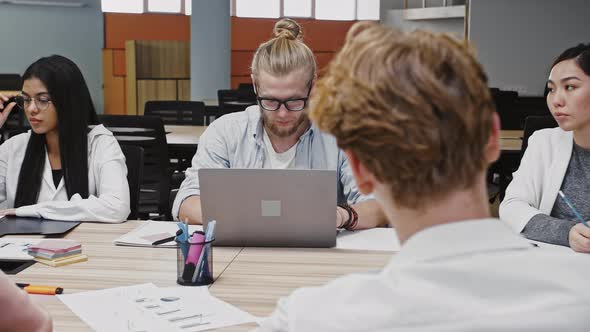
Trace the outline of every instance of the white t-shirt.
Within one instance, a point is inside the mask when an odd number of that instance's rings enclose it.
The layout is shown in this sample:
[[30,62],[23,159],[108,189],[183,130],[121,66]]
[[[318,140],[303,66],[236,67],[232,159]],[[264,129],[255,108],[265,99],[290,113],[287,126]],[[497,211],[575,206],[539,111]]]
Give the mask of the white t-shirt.
[[263,137],[265,144],[268,156],[268,162],[270,162],[270,167],[274,169],[286,169],[291,167],[293,162],[295,158],[297,144],[293,145],[290,149],[282,153],[277,153],[274,149],[271,142],[266,130],[263,130]]

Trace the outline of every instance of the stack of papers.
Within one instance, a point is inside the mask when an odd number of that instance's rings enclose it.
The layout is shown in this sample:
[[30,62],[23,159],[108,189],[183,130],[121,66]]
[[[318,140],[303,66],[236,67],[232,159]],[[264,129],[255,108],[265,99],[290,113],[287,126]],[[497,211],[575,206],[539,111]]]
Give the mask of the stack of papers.
[[186,332],[213,329],[253,322],[257,322],[258,318],[212,296],[206,286],[198,287],[182,287],[160,288],[151,283],[140,285],[85,292],[68,295],[58,295],[58,298],[87,324],[96,331],[182,331]]
[[86,255],[82,254],[82,248],[80,243],[72,240],[56,239],[45,239],[28,247],[28,254],[34,257],[37,262],[56,267],[85,261],[89,258]]

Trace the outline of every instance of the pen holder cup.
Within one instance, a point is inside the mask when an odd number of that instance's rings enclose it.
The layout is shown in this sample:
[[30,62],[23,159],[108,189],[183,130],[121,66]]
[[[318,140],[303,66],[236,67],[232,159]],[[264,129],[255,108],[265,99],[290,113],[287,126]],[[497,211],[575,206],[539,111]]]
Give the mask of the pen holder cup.
[[213,240],[209,241],[195,242],[181,241],[177,241],[177,283],[186,286],[197,286],[208,285],[214,282],[213,275],[213,259],[212,244]]

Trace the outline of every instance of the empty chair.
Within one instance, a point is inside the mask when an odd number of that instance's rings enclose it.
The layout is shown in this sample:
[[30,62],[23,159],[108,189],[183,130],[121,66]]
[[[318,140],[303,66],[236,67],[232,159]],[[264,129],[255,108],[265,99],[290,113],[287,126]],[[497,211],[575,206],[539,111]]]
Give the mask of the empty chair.
[[172,172],[170,166],[167,143],[164,128],[164,124],[162,118],[151,116],[107,115],[100,115],[99,119],[108,129],[112,131],[121,145],[129,145],[142,147],[144,150],[144,164],[139,203],[138,216],[142,218],[151,218],[150,214],[158,214],[160,218],[170,216],[168,204],[170,185],[170,179]]
[[225,114],[235,112],[243,111],[249,106],[256,104],[255,95],[253,98],[253,92],[251,95],[249,92],[237,90],[218,90],[219,110],[221,114]]
[[491,88],[490,91],[496,107],[497,112],[500,118],[501,124],[501,128],[505,130],[511,130],[522,129],[523,122],[521,117],[519,113],[516,108],[516,102],[518,98],[518,93],[514,91],[503,91],[495,88]]
[[145,103],[144,111],[144,115],[151,116],[157,116],[161,118],[165,124],[178,125],[207,125],[205,107],[204,102],[194,101],[149,101]]
[[127,176],[130,191],[130,208],[131,212],[127,219],[131,220],[138,219],[138,212],[140,193],[140,186],[143,174],[143,160],[144,150],[142,147],[123,144],[121,147],[122,151],[126,158]]

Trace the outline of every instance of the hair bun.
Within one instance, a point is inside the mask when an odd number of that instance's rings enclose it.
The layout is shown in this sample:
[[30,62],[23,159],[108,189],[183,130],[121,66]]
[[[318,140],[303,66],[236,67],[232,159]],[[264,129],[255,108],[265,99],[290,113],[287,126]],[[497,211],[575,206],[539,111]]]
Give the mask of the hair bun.
[[302,40],[302,30],[299,24],[295,21],[291,19],[287,18],[283,18],[276,23],[273,30],[273,35],[277,38],[281,37],[293,40],[297,39]]

